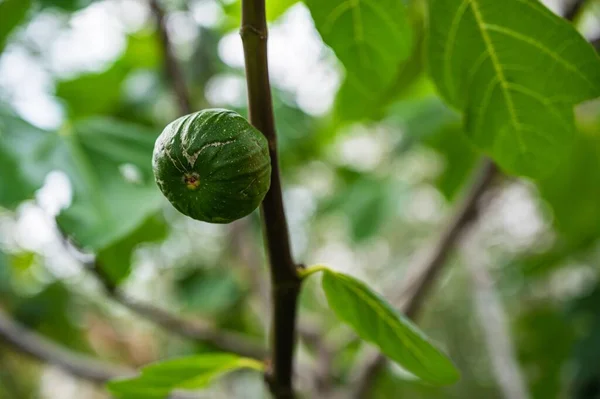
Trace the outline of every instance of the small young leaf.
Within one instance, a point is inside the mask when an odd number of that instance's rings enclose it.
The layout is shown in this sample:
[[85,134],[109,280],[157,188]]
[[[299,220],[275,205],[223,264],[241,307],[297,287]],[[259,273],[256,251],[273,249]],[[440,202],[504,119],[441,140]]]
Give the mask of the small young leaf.
[[539,178],[549,174],[567,156],[575,134],[572,109],[575,104],[600,96],[600,59],[591,46],[569,23],[552,13],[536,0],[430,0],[429,45],[428,51],[431,76],[445,100],[465,113],[465,130],[470,139],[483,151],[487,153],[504,168],[513,173]]
[[438,385],[452,384],[459,379],[459,373],[447,356],[437,349],[419,329],[395,310],[378,295],[371,290],[362,282],[350,276],[324,268],[314,268],[324,272],[322,284],[330,307],[339,318],[350,325],[361,338],[374,344],[388,357],[416,376],[427,382]]
[[262,370],[264,365],[253,359],[243,358],[233,354],[221,353],[212,353],[160,362],[144,367],[138,377],[128,379],[111,381],[107,385],[108,390],[118,399],[166,399],[173,390],[180,389],[197,390],[207,386],[217,377],[237,369],[246,368]]

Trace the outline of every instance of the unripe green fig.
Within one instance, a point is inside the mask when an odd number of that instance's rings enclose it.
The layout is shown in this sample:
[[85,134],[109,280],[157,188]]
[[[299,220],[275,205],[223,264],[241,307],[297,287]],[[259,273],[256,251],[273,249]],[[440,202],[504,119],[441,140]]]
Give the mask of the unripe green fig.
[[153,155],[153,170],[158,187],[175,208],[184,214],[198,220],[213,223],[228,223],[248,215],[257,208],[264,198],[270,186],[271,165],[267,139],[245,119],[235,112],[223,109],[206,109],[182,117],[170,123],[156,140]]

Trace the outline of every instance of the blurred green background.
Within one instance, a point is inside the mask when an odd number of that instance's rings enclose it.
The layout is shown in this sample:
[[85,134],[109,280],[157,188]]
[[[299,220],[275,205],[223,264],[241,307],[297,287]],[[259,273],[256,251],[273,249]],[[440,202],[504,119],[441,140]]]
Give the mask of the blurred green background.
[[[132,366],[215,348],[171,335],[112,300],[84,264],[94,254],[108,279],[129,295],[184,316],[214,321],[216,326],[263,339],[269,314],[264,300],[268,285],[258,213],[227,226],[204,224],[179,215],[160,194],[152,179],[150,160],[153,142],[164,126],[179,115],[176,98],[163,69],[164,57],[150,8],[144,0],[0,0],[0,309],[22,324],[72,350]],[[391,300],[396,299],[405,271],[445,223],[479,159],[461,133],[461,117],[442,103],[426,74],[421,52],[425,19],[423,1],[408,0],[417,45],[390,95],[376,105],[341,90],[345,70],[318,35],[306,6],[294,0],[268,0],[270,66],[286,204],[294,253],[304,264],[325,263],[363,279]],[[501,387],[522,384],[528,397],[539,399],[600,399],[600,103],[594,102],[577,107],[578,141],[568,162],[550,177],[537,183],[506,177],[485,198],[481,218],[457,248],[427,304],[419,325],[452,356],[464,376],[456,386],[432,389],[411,381],[402,371],[390,366],[376,376],[372,398],[518,398]],[[240,4],[235,0],[165,0],[166,24],[190,91],[194,109],[224,107],[247,113],[241,41],[238,34]],[[0,398],[106,398],[98,387],[16,353],[0,340]],[[316,283],[310,281],[302,295],[301,320],[338,349],[330,360],[334,386],[351,389],[356,369],[366,362],[368,345],[352,340],[331,314]],[[266,395],[260,375],[238,372],[199,394],[198,398],[260,398]],[[575,22],[590,39],[600,35],[600,2],[590,0]],[[299,370],[316,370],[321,361],[314,346],[299,345]],[[300,376],[298,387],[309,397],[327,397],[315,392],[311,372]],[[86,254],[64,245],[55,221]],[[558,13],[565,7],[559,0],[547,4]],[[507,382],[500,378],[507,369],[514,371]]]

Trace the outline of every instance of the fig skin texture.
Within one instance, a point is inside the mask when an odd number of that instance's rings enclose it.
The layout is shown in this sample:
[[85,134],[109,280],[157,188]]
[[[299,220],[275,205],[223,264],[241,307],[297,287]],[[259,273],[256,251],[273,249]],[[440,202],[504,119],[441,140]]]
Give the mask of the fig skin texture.
[[168,125],[157,139],[154,148],[152,164],[156,181],[161,191],[177,210],[193,219],[213,223],[229,223],[248,215],[260,205],[270,186],[271,166],[267,139],[244,118],[235,112],[223,109],[206,109],[179,118]]

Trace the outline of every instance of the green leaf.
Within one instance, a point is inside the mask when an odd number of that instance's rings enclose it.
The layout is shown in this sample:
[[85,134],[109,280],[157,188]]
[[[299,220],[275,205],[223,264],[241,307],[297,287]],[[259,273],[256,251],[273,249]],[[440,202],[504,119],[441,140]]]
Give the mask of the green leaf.
[[60,134],[44,131],[34,127],[0,107],[0,156],[4,148],[17,160],[15,169],[0,169],[0,187],[21,187],[21,198],[13,197],[6,202],[10,205],[28,199],[35,189],[41,187],[47,174],[55,169],[68,174],[73,190],[72,204],[59,215],[58,221],[60,225],[79,245],[96,251],[106,248],[132,232],[160,207],[162,198],[154,182],[151,166],[151,159],[154,141],[159,132],[142,126],[103,118],[85,120],[63,130]]
[[537,182],[537,186],[541,197],[551,214],[552,224],[557,234],[555,244],[542,253],[534,253],[519,261],[519,265],[526,274],[542,276],[560,266],[574,262],[577,256],[583,256],[588,251],[592,251],[597,242],[600,235],[600,209],[598,203],[600,196],[600,137],[599,132],[600,121],[594,128],[592,136],[584,132],[580,132],[569,156],[552,175]]
[[299,0],[269,0],[266,4],[266,14],[268,21],[274,21],[284,14],[289,8],[299,2]]
[[24,174],[24,172],[20,167],[18,160],[7,146],[2,143],[3,129],[2,122],[0,119],[0,206],[8,209],[13,210],[25,199],[32,197],[36,188],[27,178]]
[[119,64],[116,64],[106,70],[101,72],[84,74],[73,79],[59,81],[56,86],[56,96],[64,100],[70,115],[76,117],[86,116],[111,112],[120,102],[121,94],[121,85],[125,79],[128,71]]
[[210,269],[195,267],[185,271],[182,275],[178,276],[175,283],[177,295],[186,308],[192,310],[197,314],[215,317],[223,316],[232,314],[236,309],[244,297],[244,293],[240,284],[231,270],[220,268]]
[[52,7],[60,9],[67,11],[76,11],[87,6],[95,0],[36,0],[44,7]]
[[58,81],[56,87],[56,96],[63,100],[72,118],[78,118],[101,114],[113,114],[119,111],[122,106],[122,86],[129,74],[136,69],[156,69],[160,63],[160,51],[157,36],[153,33],[139,32],[128,36],[127,47],[119,59],[107,69],[103,71],[83,74],[74,78]]
[[80,350],[86,350],[88,347],[81,333],[81,326],[78,322],[74,306],[74,299],[69,289],[63,284],[59,282],[55,282],[46,286],[39,292],[32,296],[19,298],[16,300],[11,312],[17,320],[30,328],[34,329],[45,336],[70,347]]
[[0,250],[0,304],[4,305],[4,301],[9,297],[12,296],[13,290],[11,284],[12,272],[6,254]]
[[5,46],[8,38],[10,34],[25,18],[31,6],[31,0],[5,0],[0,3],[0,54]]
[[113,283],[118,283],[128,276],[131,270],[131,260],[133,252],[141,243],[156,242],[164,239],[167,234],[167,226],[164,220],[157,215],[152,215],[147,219],[134,231],[130,234],[106,248],[98,252],[97,258],[103,270]]
[[444,161],[444,169],[436,179],[436,185],[445,197],[450,200],[454,200],[470,177],[479,157],[477,153],[472,147],[471,143],[467,140],[461,127],[455,124],[444,127],[439,130],[433,135],[427,139],[425,143],[435,149],[442,157]]
[[362,242],[377,234],[380,230],[393,216],[394,211],[398,205],[404,198],[402,189],[393,179],[376,177],[368,174],[363,174],[352,171],[342,170],[349,180],[345,186],[336,191],[335,195],[322,207],[322,212],[343,212],[347,217],[350,229],[351,238],[356,242]]
[[316,266],[305,271],[306,276],[318,271],[324,271],[322,285],[330,307],[341,320],[350,325],[361,338],[376,345],[388,357],[416,376],[427,382],[437,385],[451,384],[459,380],[459,374],[452,362],[411,322],[392,308],[387,302],[362,282],[352,277],[320,266]]
[[338,103],[335,111],[341,119],[348,120],[360,119],[372,112],[371,106],[378,106],[380,97],[389,89],[399,71],[401,64],[410,54],[412,46],[412,33],[404,2],[397,0],[305,0],[314,20],[315,25],[323,40],[334,52],[346,70],[346,77],[338,95]]
[[535,399],[556,399],[561,397],[562,386],[564,382],[561,376],[567,363],[573,352],[576,326],[569,321],[564,313],[564,304],[558,305],[549,301],[540,301],[540,303],[531,304],[514,316],[515,320],[512,327],[519,363],[527,378],[530,388],[531,397]]
[[0,205],[9,209],[14,209],[19,203],[32,197],[36,189],[42,185],[45,177],[53,168],[55,162],[52,158],[54,154],[53,150],[57,140],[57,136],[37,128],[17,117],[4,108],[0,106],[0,167]]
[[62,228],[69,233],[79,245],[96,250],[104,249],[132,232],[145,220],[159,209],[162,199],[155,184],[151,168],[152,151],[158,132],[136,125],[102,118],[84,120],[74,125],[70,133],[61,138],[62,149],[69,151],[70,158],[65,170],[73,182],[74,188],[74,197],[71,206],[62,212],[57,219]]
[[238,369],[247,368],[262,371],[264,367],[262,363],[252,359],[243,358],[233,354],[219,353],[213,353],[159,362],[143,368],[139,376],[130,379],[110,381],[107,385],[108,390],[118,399],[166,399],[171,392],[176,389],[193,390],[205,388],[216,378],[224,374]]
[[535,0],[430,0],[430,33],[428,53],[430,73],[445,100],[465,113],[465,130],[470,139],[509,172],[538,178],[547,174],[565,159],[574,137],[573,105],[600,95],[600,60],[589,43],[567,22],[555,15]]
[[390,115],[387,120],[398,126],[405,134],[397,150],[399,156],[412,149],[417,144],[424,144],[435,150],[441,157],[443,168],[435,180],[436,186],[449,200],[453,200],[464,184],[468,181],[479,155],[462,130],[459,115],[442,102],[439,97],[426,96],[425,98],[408,100],[396,103],[390,109]]
[[542,197],[549,205],[553,214],[553,223],[558,232],[569,242],[570,246],[576,246],[580,243],[592,240],[597,240],[600,233],[600,137],[588,137],[581,134],[577,139],[568,158],[554,174],[546,179],[541,180],[538,185]]

